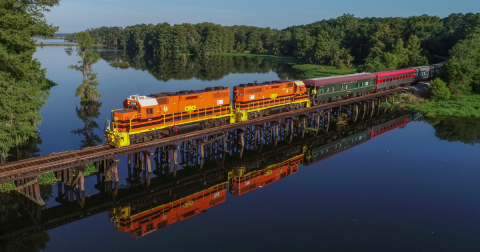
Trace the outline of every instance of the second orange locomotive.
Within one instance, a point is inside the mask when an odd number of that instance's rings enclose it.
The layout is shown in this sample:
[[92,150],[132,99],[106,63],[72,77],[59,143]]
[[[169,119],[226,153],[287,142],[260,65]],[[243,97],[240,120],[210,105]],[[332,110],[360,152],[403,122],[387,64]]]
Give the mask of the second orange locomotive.
[[243,84],[234,87],[234,96],[233,103],[230,102],[230,89],[226,87],[208,87],[203,90],[182,91],[174,93],[168,92],[146,95],[132,95],[124,100],[123,109],[112,111],[112,123],[108,122],[108,127],[105,133],[107,143],[114,147],[122,147],[168,136],[190,132],[237,122],[310,106],[306,88],[302,81],[289,82],[276,81],[272,82]]

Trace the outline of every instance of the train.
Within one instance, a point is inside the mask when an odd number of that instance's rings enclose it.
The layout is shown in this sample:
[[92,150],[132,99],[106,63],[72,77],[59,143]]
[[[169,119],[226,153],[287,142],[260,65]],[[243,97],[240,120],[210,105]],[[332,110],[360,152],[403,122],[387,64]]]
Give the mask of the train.
[[257,83],[242,84],[233,87],[233,92],[227,87],[219,86],[206,88],[202,90],[187,90],[176,92],[165,92],[147,95],[131,95],[124,100],[122,109],[111,110],[111,120],[106,119],[105,140],[110,146],[118,148],[162,138],[259,118],[327,103],[410,85],[417,82],[427,80],[437,76],[446,63],[443,62],[426,66],[421,66],[397,70],[373,73],[362,73],[300,80],[296,81],[276,81]]

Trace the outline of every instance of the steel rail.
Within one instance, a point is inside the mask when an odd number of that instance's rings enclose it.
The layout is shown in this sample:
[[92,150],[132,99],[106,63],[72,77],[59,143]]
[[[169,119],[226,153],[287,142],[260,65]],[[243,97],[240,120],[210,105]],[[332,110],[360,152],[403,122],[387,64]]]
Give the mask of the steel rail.
[[238,129],[252,125],[258,125],[259,123],[272,122],[280,119],[312,112],[316,111],[327,110],[349,104],[387,96],[405,90],[403,87],[367,95],[351,98],[310,107],[269,116],[237,123],[225,125],[200,131],[150,141],[119,148],[114,148],[107,145],[102,145],[75,151],[68,151],[59,153],[55,153],[43,156],[30,158],[0,165],[0,183],[8,182],[22,178],[26,178],[49,172],[76,167],[90,163],[114,158],[120,156],[139,152],[159,147],[171,145],[187,140],[196,139],[219,133]]

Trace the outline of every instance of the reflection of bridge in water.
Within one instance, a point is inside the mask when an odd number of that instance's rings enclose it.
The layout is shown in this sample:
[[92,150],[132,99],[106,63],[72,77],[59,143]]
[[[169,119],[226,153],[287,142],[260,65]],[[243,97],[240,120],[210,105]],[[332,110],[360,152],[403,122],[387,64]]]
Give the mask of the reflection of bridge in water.
[[242,195],[261,187],[267,186],[298,171],[301,164],[307,166],[365,142],[391,130],[404,126],[412,119],[410,114],[383,109],[355,106],[345,106],[319,113],[306,113],[260,124],[253,125],[223,133],[187,140],[174,145],[169,145],[130,154],[127,159],[128,175],[126,179],[129,188],[119,188],[118,159],[110,159],[95,164],[98,170],[95,187],[100,193],[85,198],[82,169],[67,168],[56,172],[57,178],[58,194],[55,200],[61,204],[43,210],[35,194],[37,189],[25,179],[24,188],[20,188],[21,200],[25,209],[22,215],[0,223],[0,241],[6,241],[28,233],[34,233],[78,220],[99,213],[107,211],[114,221],[117,229],[137,237],[196,215],[209,208],[225,202],[227,189],[234,195]]

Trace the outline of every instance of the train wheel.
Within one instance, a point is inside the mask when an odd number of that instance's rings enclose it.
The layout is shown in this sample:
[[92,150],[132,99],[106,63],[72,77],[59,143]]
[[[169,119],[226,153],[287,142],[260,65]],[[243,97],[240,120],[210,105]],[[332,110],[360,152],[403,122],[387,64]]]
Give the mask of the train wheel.
[[214,122],[216,128],[217,127],[221,126],[222,123],[221,123],[220,119],[216,119]]
[[259,111],[259,118],[263,117],[264,115],[264,110],[260,110],[262,111]]
[[209,120],[206,122],[207,128],[212,128],[214,125],[214,121],[213,120]]

